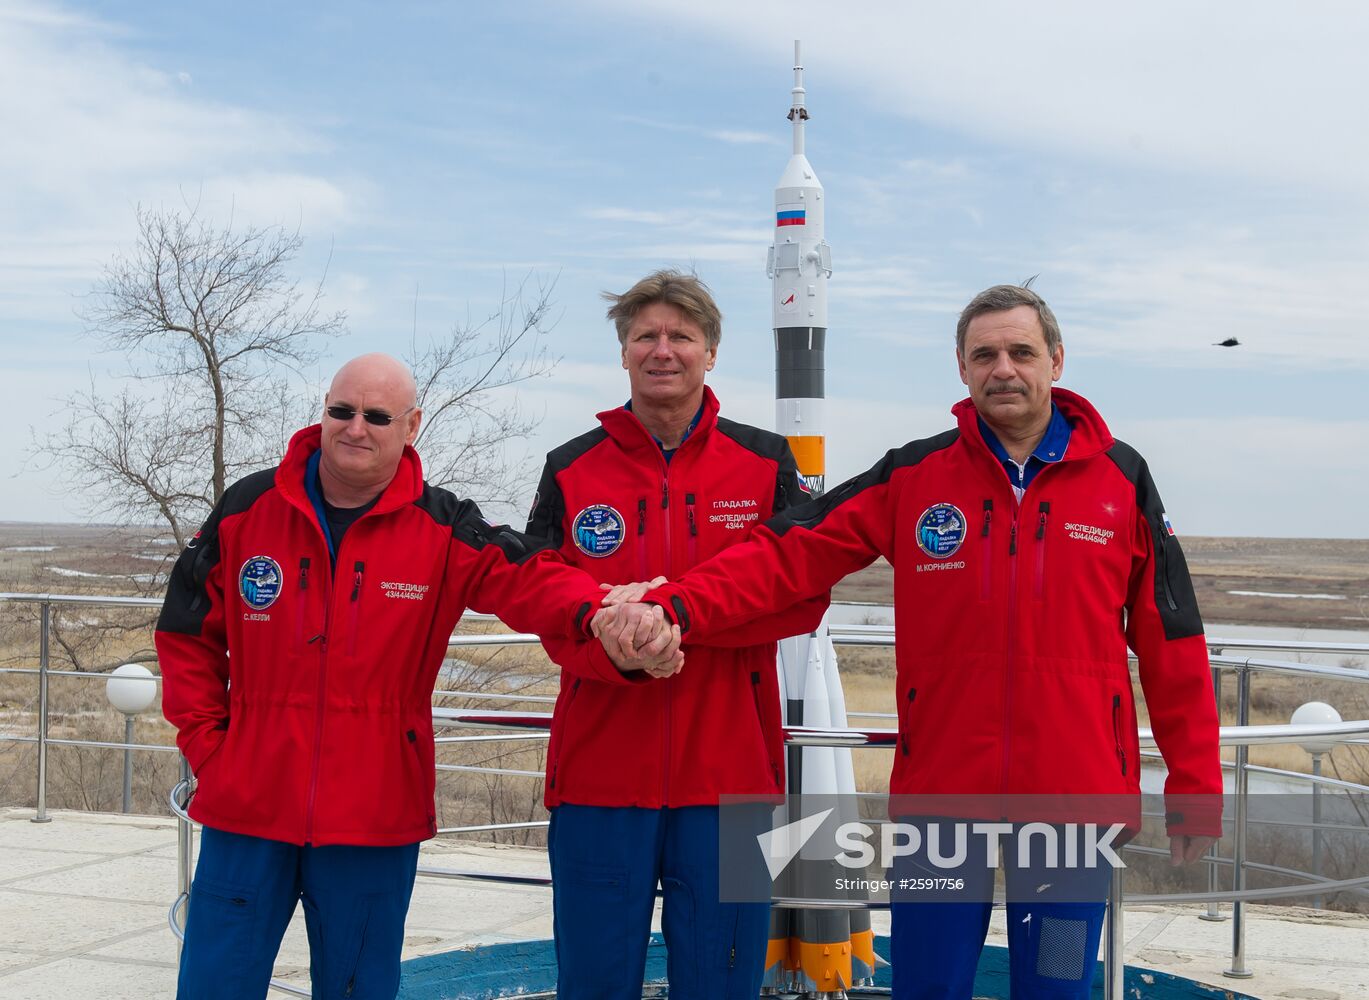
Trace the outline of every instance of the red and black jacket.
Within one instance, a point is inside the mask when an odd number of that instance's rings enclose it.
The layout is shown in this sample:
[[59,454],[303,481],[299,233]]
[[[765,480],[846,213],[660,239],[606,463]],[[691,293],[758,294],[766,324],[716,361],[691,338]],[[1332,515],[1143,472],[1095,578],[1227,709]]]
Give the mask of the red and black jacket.
[[[601,646],[543,640],[549,654],[562,668],[561,692],[554,713],[545,792],[548,808],[563,803],[654,808],[717,804],[719,794],[768,794],[783,790],[782,734],[774,641],[815,629],[828,605],[825,593],[761,614],[734,619],[729,628],[687,647],[683,671],[661,681],[639,672],[623,675],[611,664]],[[549,453],[527,530],[546,539],[569,561],[602,582],[616,584],[667,576],[672,578],[748,536],[757,524],[807,498],[787,443],[783,436],[718,417],[717,398],[706,388],[700,422],[667,463],[660,447],[632,413],[623,407],[597,414],[602,425]]]
[[231,486],[175,565],[155,637],[164,685],[163,710],[199,782],[189,813],[198,821],[222,830],[299,844],[399,845],[434,836],[434,749],[430,696],[453,629],[466,607],[498,613],[513,629],[571,636],[598,598],[594,583],[538,541],[484,521],[476,504],[424,483],[418,455],[406,448],[394,479],[371,509],[346,531],[332,572],[327,544],[305,490],[304,467],[321,442],[316,425],[296,433],[280,467],[249,476]]
[[820,498],[758,527],[751,540],[649,595],[686,626],[695,641],[824,589],[883,554],[894,567],[899,745],[890,781],[892,794],[1134,795],[1139,791],[1139,749],[1126,646],[1135,650],[1153,731],[1168,767],[1166,790],[1171,832],[1219,835],[1221,778],[1216,711],[1201,621],[1186,564],[1145,463],[1134,449],[1114,439],[1092,405],[1074,393],[1057,388],[1052,398],[1074,428],[1063,460],[1041,469],[1018,504],[1007,476],[983,440],[970,399],[953,407],[959,427],[889,452],[877,465]]

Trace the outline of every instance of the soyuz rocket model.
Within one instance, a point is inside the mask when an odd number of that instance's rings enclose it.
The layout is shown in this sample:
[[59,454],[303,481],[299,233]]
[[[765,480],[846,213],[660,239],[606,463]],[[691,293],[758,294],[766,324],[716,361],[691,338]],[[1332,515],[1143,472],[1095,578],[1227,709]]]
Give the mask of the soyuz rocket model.
[[820,495],[825,485],[825,439],[823,425],[825,346],[828,319],[827,302],[828,281],[832,273],[830,247],[825,240],[824,190],[805,154],[806,93],[803,86],[800,43],[796,41],[792,105],[788,114],[793,130],[793,153],[775,190],[775,233],[766,264],[772,286],[772,316],[776,350],[776,428],[788,438],[800,471],[812,492]]
[[[790,119],[793,132],[793,152],[775,190],[774,241],[767,258],[776,353],[776,430],[786,436],[810,492],[819,496],[825,488],[824,382],[828,281],[832,273],[831,250],[825,239],[824,190],[805,154],[806,102],[800,44],[796,41]],[[876,960],[868,910],[774,910],[766,962],[765,992],[833,996],[872,980]],[[826,617],[814,633],[780,641],[778,655],[780,689],[786,725],[829,729],[847,727],[843,693]],[[788,787],[811,802],[820,796],[826,804],[837,804],[831,823],[854,818],[855,784],[850,749],[826,747],[789,748]],[[782,875],[781,895],[809,897],[829,895],[833,876],[849,875],[831,859],[802,852]]]

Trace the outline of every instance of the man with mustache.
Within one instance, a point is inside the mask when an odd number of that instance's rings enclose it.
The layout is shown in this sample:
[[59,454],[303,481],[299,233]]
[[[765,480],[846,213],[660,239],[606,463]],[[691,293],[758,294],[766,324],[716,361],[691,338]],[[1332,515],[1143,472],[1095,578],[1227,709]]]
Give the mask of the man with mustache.
[[[1135,651],[1152,727],[1166,764],[1166,822],[1172,864],[1196,861],[1222,832],[1217,718],[1201,620],[1182,553],[1143,458],[1112,435],[1093,405],[1076,393],[1052,387],[1062,373],[1064,352],[1057,320],[1043,299],[1028,288],[998,285],[977,295],[960,314],[956,360],[970,396],[953,407],[957,428],[892,450],[876,466],[819,498],[768,520],[742,542],[646,595],[682,626],[687,646],[821,591],[883,554],[895,568],[898,741],[890,783],[896,815],[918,815],[933,830],[939,817],[1016,818],[1045,799],[1066,810],[1138,812],[1139,744],[1126,647]],[[1075,869],[1041,878],[1012,851],[1005,851],[1013,997],[1086,998],[1090,994],[1109,875]],[[898,998],[969,998],[991,910],[993,867],[981,864],[963,894],[932,902],[894,899],[892,910],[893,995]],[[925,848],[895,875],[945,875]],[[1071,897],[1044,891],[1072,879]]]

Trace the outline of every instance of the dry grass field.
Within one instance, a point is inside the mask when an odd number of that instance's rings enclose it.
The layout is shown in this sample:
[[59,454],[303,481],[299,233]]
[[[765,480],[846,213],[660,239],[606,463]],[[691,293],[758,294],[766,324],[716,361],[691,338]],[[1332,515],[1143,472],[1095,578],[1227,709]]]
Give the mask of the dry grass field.
[[[1272,625],[1286,628],[1369,629],[1369,539],[1282,539],[1189,537],[1182,540],[1203,617],[1208,624]],[[834,600],[846,602],[892,604],[893,570],[882,558],[868,569],[843,581],[834,590]]]
[[[1194,538],[1184,541],[1206,618],[1211,623],[1272,624],[1292,630],[1309,627],[1365,628],[1369,589],[1369,541]],[[173,552],[153,531],[65,525],[0,524],[0,592],[158,596]],[[556,691],[555,673],[539,646],[457,650],[441,683],[437,705],[549,712],[547,703],[495,701],[491,695],[552,696]],[[97,675],[124,661],[153,661],[150,630],[155,608],[120,609],[85,606],[54,611],[51,653],[53,668]],[[439,823],[444,826],[543,819],[539,782],[523,776],[448,772],[440,780]],[[35,746],[3,739],[37,732],[37,686],[33,674],[0,673],[0,805],[34,805]],[[57,746],[50,750],[49,806],[110,810],[120,808],[121,756],[118,751]],[[51,681],[51,735],[61,738],[120,741],[123,719],[107,705],[101,679],[58,676]],[[1294,706],[1313,698],[1334,702],[1345,718],[1369,718],[1369,686],[1264,677],[1254,683],[1253,722],[1285,722]],[[893,712],[893,651],[850,647],[839,651],[848,709],[866,712]],[[35,605],[0,603],[0,669],[35,668],[38,654],[38,619]],[[442,745],[439,765],[486,764],[509,769],[541,771],[545,743]],[[165,798],[179,768],[177,755],[142,752],[135,756],[134,811],[166,812]],[[837,586],[836,600],[889,603],[892,592],[891,568],[882,562]],[[1327,758],[1327,772],[1360,782],[1369,778],[1369,748],[1342,746]],[[886,786],[891,750],[856,750],[858,786],[877,791]],[[1255,748],[1254,762],[1306,772],[1309,756],[1296,747]],[[137,721],[137,742],[172,746],[173,734],[154,708]],[[541,832],[511,831],[498,835],[505,842],[539,842]],[[1266,594],[1316,594],[1343,599],[1246,596],[1232,591]],[[1225,689],[1223,719],[1234,719],[1234,691]],[[463,631],[491,631],[499,626],[481,622],[463,625]],[[892,720],[857,720],[857,724],[885,728]]]

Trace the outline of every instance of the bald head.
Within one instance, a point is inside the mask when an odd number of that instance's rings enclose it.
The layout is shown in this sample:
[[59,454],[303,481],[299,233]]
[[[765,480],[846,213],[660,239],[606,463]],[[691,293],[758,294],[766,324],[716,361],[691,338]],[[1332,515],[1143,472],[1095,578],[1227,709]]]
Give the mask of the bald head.
[[387,354],[373,353],[355,358],[343,365],[334,376],[325,401],[321,441],[320,481],[327,501],[337,507],[362,507],[381,493],[394,478],[406,446],[415,442],[423,413],[416,407],[416,383],[407,366]]
[[383,387],[392,391],[403,401],[402,409],[415,405],[417,389],[415,381],[407,365],[390,355],[378,352],[361,355],[345,363],[335,374],[328,396],[331,402],[340,385],[363,384],[377,388]]

